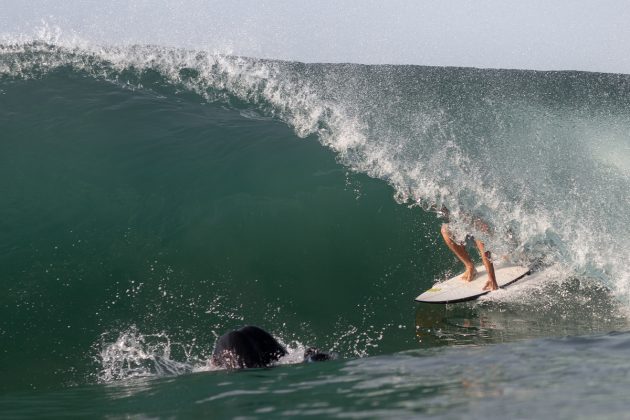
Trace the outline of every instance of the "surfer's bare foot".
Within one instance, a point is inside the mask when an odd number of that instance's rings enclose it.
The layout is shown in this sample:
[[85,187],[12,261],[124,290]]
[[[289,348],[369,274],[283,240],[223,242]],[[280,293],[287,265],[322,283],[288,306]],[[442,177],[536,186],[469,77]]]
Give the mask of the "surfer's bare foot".
[[498,289],[498,285],[495,280],[494,282],[492,279],[488,279],[488,280],[482,289],[484,291],[493,291]]
[[467,282],[473,281],[477,274],[477,272],[474,266],[470,266],[472,267],[467,267],[466,270],[462,276],[462,280],[463,280]]

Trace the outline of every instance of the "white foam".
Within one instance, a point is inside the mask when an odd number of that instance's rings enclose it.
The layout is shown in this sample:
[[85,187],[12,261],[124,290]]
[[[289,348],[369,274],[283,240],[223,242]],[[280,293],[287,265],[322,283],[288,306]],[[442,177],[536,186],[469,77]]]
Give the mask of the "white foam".
[[[135,326],[131,326],[126,330],[120,333],[114,341],[108,341],[107,334],[103,334],[98,345],[99,350],[97,360],[100,366],[100,371],[98,375],[98,380],[104,383],[127,380],[137,378],[168,376],[190,372],[201,362],[191,355],[190,351],[192,346],[186,346],[182,344],[172,342],[167,333],[145,334],[141,333]],[[184,360],[178,361],[173,359],[172,354],[176,347],[181,350],[185,356]]]
[[[195,339],[190,343],[181,343],[172,341],[168,334],[164,332],[147,334],[140,331],[137,326],[133,325],[118,333],[107,332],[102,335],[100,341],[94,345],[97,351],[96,360],[99,365],[98,381],[102,383],[125,382],[132,380],[182,375],[187,373],[225,370],[225,368],[214,365],[209,357],[203,354],[195,354]],[[288,353],[273,365],[288,365],[302,363],[304,358],[305,345],[297,341],[292,341],[287,344],[281,339],[279,341],[286,349]]]

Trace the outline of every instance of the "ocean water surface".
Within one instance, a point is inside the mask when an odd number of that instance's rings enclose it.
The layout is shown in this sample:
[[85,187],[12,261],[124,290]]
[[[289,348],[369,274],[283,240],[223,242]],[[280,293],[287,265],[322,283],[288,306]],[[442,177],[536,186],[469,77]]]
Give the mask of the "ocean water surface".
[[[155,46],[74,46],[42,42],[6,42],[0,46],[0,298],[0,418],[67,417],[143,418],[147,417],[276,418],[282,417],[435,418],[625,418],[627,389],[630,384],[629,336],[630,278],[626,267],[630,257],[630,75],[348,64],[308,64],[221,55]],[[462,269],[439,237],[441,222],[433,209],[448,206],[456,235],[475,234],[497,255],[536,269],[531,278],[472,303],[442,306],[417,304],[412,300],[422,291]],[[275,368],[230,372],[213,368],[209,360],[217,336],[246,324],[258,325],[275,334],[290,350]],[[327,363],[299,364],[306,345],[337,352],[340,358]],[[493,227],[489,233],[477,231],[470,217],[481,217]]]

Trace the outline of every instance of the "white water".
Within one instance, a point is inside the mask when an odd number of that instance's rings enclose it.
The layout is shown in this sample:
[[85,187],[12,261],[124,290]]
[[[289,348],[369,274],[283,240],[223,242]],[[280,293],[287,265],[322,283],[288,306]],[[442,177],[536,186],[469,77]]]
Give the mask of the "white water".
[[[180,375],[184,373],[225,370],[212,364],[210,355],[206,354],[195,346],[195,342],[185,344],[173,341],[166,332],[148,334],[141,331],[133,325],[117,334],[112,332],[102,334],[101,339],[94,345],[96,352],[95,360],[99,366],[98,381],[102,383],[123,382],[137,379]],[[306,346],[299,342],[292,341],[287,344],[282,340],[278,340],[287,350],[287,354],[274,364],[278,365],[301,364],[304,360],[304,353]]]

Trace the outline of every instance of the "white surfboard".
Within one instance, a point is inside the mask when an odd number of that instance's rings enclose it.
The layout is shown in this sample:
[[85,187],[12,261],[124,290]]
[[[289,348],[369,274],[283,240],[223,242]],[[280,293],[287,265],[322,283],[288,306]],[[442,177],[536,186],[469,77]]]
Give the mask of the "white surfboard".
[[[419,302],[444,304],[462,302],[476,299],[481,296],[490,292],[482,289],[487,281],[487,275],[484,265],[475,267],[478,273],[476,278],[470,282],[462,280],[463,273],[455,277],[445,281],[436,283],[432,288],[419,295],[415,300]],[[521,279],[530,273],[529,269],[520,266],[507,264],[501,265],[495,265],[495,274],[497,283],[499,288],[503,288]]]

